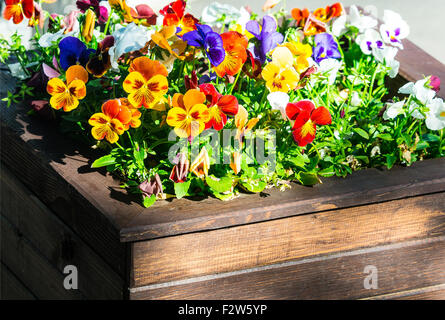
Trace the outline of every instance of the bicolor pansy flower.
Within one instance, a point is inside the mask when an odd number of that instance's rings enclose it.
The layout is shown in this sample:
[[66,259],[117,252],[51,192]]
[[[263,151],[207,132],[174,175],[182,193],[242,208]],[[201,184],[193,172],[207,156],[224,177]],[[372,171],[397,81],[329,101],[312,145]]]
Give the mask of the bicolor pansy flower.
[[91,57],[86,66],[87,71],[96,77],[102,77],[111,67],[111,62],[109,53],[109,49],[114,45],[114,40],[113,36],[106,36],[98,45],[97,49],[95,54]]
[[152,60],[144,56],[134,59],[129,68],[129,74],[123,82],[123,88],[128,94],[128,100],[133,106],[138,108],[142,106],[146,108],[151,108],[168,92],[167,70],[160,62]]
[[326,125],[331,124],[332,120],[330,113],[325,107],[320,107],[316,108],[314,103],[309,100],[302,100],[295,103],[289,103],[286,108],[287,117],[294,122],[292,129],[293,138],[300,147],[303,147],[310,143],[314,140],[316,133],[316,125]]
[[384,10],[383,23],[380,27],[380,32],[382,37],[385,42],[392,45],[403,49],[402,40],[406,38],[409,34],[410,30],[409,25],[403,20],[399,14],[390,10]]
[[12,18],[14,24],[18,24],[22,22],[25,17],[29,19],[33,17],[34,13],[34,4],[33,0],[5,0],[6,7],[3,13],[4,19],[9,20]]
[[247,50],[248,42],[247,37],[235,31],[229,31],[220,35],[223,41],[223,47],[225,51],[225,58],[218,66],[214,67],[215,72],[219,77],[223,77],[227,74],[228,75],[233,76],[239,72],[247,59]]
[[178,93],[173,96],[172,102],[173,108],[170,109],[167,115],[166,121],[168,125],[174,127],[174,131],[179,137],[192,139],[199,134],[205,129],[205,125],[209,120],[210,117],[209,110],[205,103],[206,102],[206,98],[205,94],[196,89],[192,89],[187,91],[185,95]]
[[327,33],[324,33],[315,35],[314,39],[315,45],[313,51],[313,59],[318,65],[322,60],[330,58],[333,59],[340,59],[341,55],[339,50],[338,45],[333,36]]
[[359,44],[361,49],[364,54],[368,55],[372,54],[375,50],[380,50],[384,48],[384,44],[379,32],[374,29],[367,29],[364,34],[359,35],[356,40],[357,44]]
[[121,99],[114,99],[106,101],[102,106],[101,109],[102,112],[93,114],[89,119],[89,123],[92,127],[91,132],[93,137],[97,140],[101,140],[106,139],[109,143],[114,143],[118,141],[120,135],[124,133],[125,129],[124,123],[129,123],[131,119],[131,112],[127,106],[122,103]]
[[238,101],[236,97],[232,95],[221,95],[212,84],[203,84],[199,86],[201,92],[205,94],[208,103],[209,119],[207,123],[206,121],[205,129],[213,128],[218,131],[223,128],[227,121],[227,116],[235,116],[238,111]]
[[175,26],[179,28],[177,32],[178,36],[182,36],[186,33],[196,29],[196,24],[200,21],[190,14],[185,14],[186,1],[181,0],[177,0],[172,2],[166,6],[161,10],[160,9],[160,14],[164,16],[163,23],[164,26]]
[[57,110],[62,109],[66,112],[68,112],[78,107],[79,103],[79,100],[83,99],[86,95],[86,88],[85,84],[88,80],[88,72],[81,66],[75,65],[68,68],[66,75],[66,83],[59,78],[53,78],[48,81],[47,86],[47,91],[51,96],[50,103],[51,107]]

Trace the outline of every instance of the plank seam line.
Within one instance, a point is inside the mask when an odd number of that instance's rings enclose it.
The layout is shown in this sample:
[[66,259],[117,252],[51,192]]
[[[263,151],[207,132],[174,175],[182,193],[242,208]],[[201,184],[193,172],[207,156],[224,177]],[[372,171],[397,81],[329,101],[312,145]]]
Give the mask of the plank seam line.
[[[253,220],[247,223],[241,222],[233,225],[221,226],[211,226],[206,229],[175,233],[162,236],[150,236],[146,238],[136,240],[132,239],[136,236],[126,236],[124,232],[137,232],[141,236],[148,233],[156,231],[165,226],[169,226],[172,222],[164,222],[150,225],[150,228],[142,227],[125,227],[120,230],[120,238],[121,242],[140,242],[150,240],[159,239],[188,234],[207,232],[211,230],[218,230],[249,225],[283,219],[309,215],[314,214],[320,214],[340,210],[363,207],[371,205],[378,205],[384,203],[425,196],[429,196],[445,192],[445,189],[439,189],[441,190],[409,195],[399,196],[386,200],[377,200],[359,203],[354,205],[347,205],[330,209],[319,210],[315,209],[308,211],[308,209],[304,210],[300,213],[278,216],[264,220]],[[310,200],[293,201],[280,205],[273,205],[261,208],[253,208],[253,209],[229,212],[223,216],[217,216],[218,220],[231,217],[237,215],[232,212],[238,213],[242,211],[246,214],[256,214],[263,211],[272,211],[277,212],[280,210],[289,209],[296,205],[296,203],[301,204],[307,202],[309,203],[314,202],[314,198]],[[209,216],[187,219],[188,223],[201,223],[209,220]],[[444,178],[439,178],[430,181],[427,185],[431,186],[441,185],[445,180]],[[340,195],[336,195],[330,200],[335,200],[347,198],[350,195],[356,194],[356,192],[351,192]],[[411,183],[398,186],[401,188],[414,185]],[[387,193],[382,191],[379,195]],[[368,196],[364,194],[363,197]]]
[[400,292],[386,294],[360,299],[358,300],[385,300],[397,298],[407,297],[412,296],[423,293],[427,293],[434,292],[442,290],[445,290],[445,283],[443,284],[435,285],[427,287],[413,289]]
[[[0,261],[0,265],[3,269],[4,268],[14,277],[16,281],[22,285],[35,299],[39,299],[37,297],[32,290],[30,290],[28,286],[13,272],[3,260]],[[0,294],[0,299],[2,299],[1,295]],[[1,290],[0,292],[1,294]]]
[[445,235],[431,238],[414,240],[379,246],[331,254],[311,258],[307,258],[278,263],[234,271],[201,276],[197,277],[154,284],[131,288],[129,288],[130,293],[135,293],[155,289],[165,288],[166,287],[182,285],[230,277],[253,272],[263,271],[309,263],[329,260],[338,258],[354,256],[358,255],[378,252],[424,244],[430,244],[438,242],[445,241]]

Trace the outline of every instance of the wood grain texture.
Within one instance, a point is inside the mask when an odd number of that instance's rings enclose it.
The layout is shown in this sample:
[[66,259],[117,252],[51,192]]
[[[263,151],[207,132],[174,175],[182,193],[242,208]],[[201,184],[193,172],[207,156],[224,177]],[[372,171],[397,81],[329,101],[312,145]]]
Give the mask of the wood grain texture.
[[[415,164],[410,168],[395,168],[389,172],[372,169],[355,173],[346,179],[336,178],[324,179],[324,184],[310,188],[294,185],[292,190],[282,193],[276,190],[270,190],[259,195],[244,195],[230,202],[224,202],[211,198],[200,201],[186,200],[158,201],[153,207],[145,209],[140,205],[140,201],[118,188],[119,182],[104,174],[90,168],[91,160],[98,157],[97,153],[69,140],[55,129],[54,125],[26,115],[28,108],[23,106],[5,108],[2,101],[1,113],[2,131],[2,158],[22,181],[86,241],[93,244],[100,253],[112,264],[118,263],[126,250],[117,243],[118,239],[127,242],[143,240],[241,225],[325,210],[367,204],[436,192],[445,190],[445,158]],[[406,50],[400,52],[401,73],[406,79],[413,80],[420,78],[420,73],[427,74],[435,70],[437,75],[444,71],[444,66],[408,41],[404,41]],[[3,72],[1,81],[14,84]],[[422,56],[421,63],[417,63],[417,56]],[[123,272],[124,266],[119,265],[118,270]]]
[[175,236],[143,242],[133,243],[133,280],[131,285],[136,287],[144,285],[250,268],[312,256],[403,241],[410,239],[445,235],[445,193],[436,194],[393,201],[377,204],[280,219],[271,221],[205,232]]
[[36,250],[28,240],[24,238],[20,232],[2,216],[0,216],[1,237],[1,260],[16,276],[39,299],[70,299],[77,300],[86,298],[79,290],[66,290],[63,285],[64,275]]
[[[130,299],[358,299],[412,289],[441,284],[445,284],[445,236],[429,239],[419,240],[360,250],[299,261],[294,261],[283,266],[278,265],[262,270],[237,274],[232,276],[216,275],[216,279],[192,282],[180,285],[152,287],[145,290],[131,289]],[[368,264],[377,267],[377,289],[365,289],[364,282],[367,274],[363,271]]]
[[35,300],[36,298],[10,270],[7,266],[0,262],[0,300]]
[[77,267],[79,272],[79,290],[89,299],[123,299],[124,280],[95,252],[63,223],[13,176],[5,166],[0,166],[0,213],[5,218],[15,227],[17,232],[32,243],[33,247],[57,269],[62,273],[65,265],[73,265]]
[[443,284],[434,285],[426,287],[419,288],[392,293],[370,297],[364,300],[445,300],[445,283],[441,283]]

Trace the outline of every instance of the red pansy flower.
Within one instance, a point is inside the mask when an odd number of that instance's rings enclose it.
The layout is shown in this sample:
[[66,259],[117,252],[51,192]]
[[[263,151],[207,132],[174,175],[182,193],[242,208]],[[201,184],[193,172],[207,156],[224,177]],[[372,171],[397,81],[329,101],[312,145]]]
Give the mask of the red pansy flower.
[[290,120],[295,121],[292,130],[293,135],[295,142],[297,142],[300,147],[303,147],[310,143],[314,140],[316,133],[316,125],[326,125],[331,124],[332,120],[330,113],[325,107],[320,107],[316,108],[314,103],[309,100],[303,100],[296,103],[288,103],[286,110],[287,115]]

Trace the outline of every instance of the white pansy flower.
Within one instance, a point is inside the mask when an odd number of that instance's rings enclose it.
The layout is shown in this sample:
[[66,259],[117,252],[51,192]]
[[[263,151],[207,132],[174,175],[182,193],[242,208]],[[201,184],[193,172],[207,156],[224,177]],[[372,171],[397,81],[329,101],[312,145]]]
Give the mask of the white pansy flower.
[[237,20],[241,17],[241,11],[231,5],[227,4],[222,4],[218,2],[214,2],[207,6],[203,9],[201,18],[204,23],[210,25],[220,27],[222,26],[221,18],[224,14],[226,21],[230,21]]
[[322,74],[326,74],[328,78],[327,81],[329,85],[333,85],[335,82],[337,75],[338,72],[342,64],[342,62],[336,59],[325,59],[320,62],[320,63],[317,69],[317,72]]
[[401,40],[406,38],[409,35],[410,31],[409,25],[403,20],[399,14],[390,10],[384,10],[383,23],[380,27],[380,32],[382,37],[385,42],[392,45],[403,49],[403,46]]
[[362,104],[362,100],[359,95],[358,92],[354,91],[352,94],[351,99],[351,106],[356,107],[360,106]]
[[284,120],[287,120],[286,109],[286,107],[289,102],[289,96],[286,92],[273,92],[269,94],[268,94],[267,98],[273,110],[279,110]]
[[399,115],[404,113],[403,107],[404,107],[405,102],[404,100],[396,103],[389,103],[387,104],[387,108],[384,113],[383,115],[383,119],[386,120],[393,119],[397,117]]
[[365,30],[375,28],[378,24],[377,20],[370,16],[361,15],[358,9],[355,5],[350,6],[350,10],[348,18],[350,25],[351,25],[359,29],[360,33],[364,32]]
[[414,95],[421,103],[426,105],[432,101],[436,94],[436,92],[430,88],[426,87],[427,82],[429,82],[429,81],[428,77],[427,79],[423,79],[416,82],[417,83],[410,82],[401,87],[398,92],[404,94]]
[[399,71],[400,66],[400,62],[394,59],[397,54],[399,49],[392,47],[385,47],[379,50],[373,50],[373,54],[377,61],[381,62],[381,63],[385,64],[385,66],[389,68],[389,73],[388,73],[391,78],[395,78],[397,75]]
[[425,118],[423,114],[421,113],[420,109],[421,107],[416,103],[412,101],[409,106],[409,108],[408,110],[411,115],[413,118],[421,120]]
[[425,122],[428,129],[433,130],[441,130],[445,128],[445,105],[444,101],[440,98],[435,98],[426,106],[430,109],[426,116],[426,120]]
[[347,19],[347,15],[341,15],[340,17],[336,18],[332,24],[332,26],[331,31],[334,36],[338,38],[340,37],[348,31],[348,28],[346,27]]
[[363,53],[367,55],[371,55],[375,50],[380,50],[384,48],[384,44],[382,39],[379,33],[374,29],[367,29],[364,33],[358,36],[356,40],[357,43],[360,47]]
[[151,36],[154,32],[154,28],[150,30],[145,27],[141,26],[131,23],[127,27],[119,29],[112,34],[114,38],[115,44],[109,50],[111,64],[114,69],[118,68],[117,60],[124,54],[130,52],[142,49],[146,44],[147,42],[151,40]]

